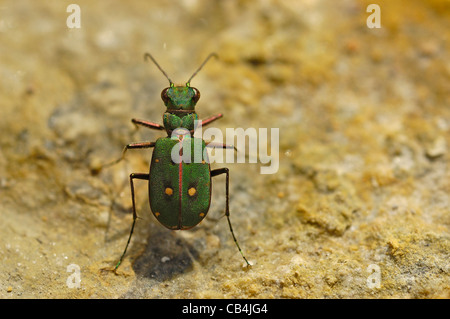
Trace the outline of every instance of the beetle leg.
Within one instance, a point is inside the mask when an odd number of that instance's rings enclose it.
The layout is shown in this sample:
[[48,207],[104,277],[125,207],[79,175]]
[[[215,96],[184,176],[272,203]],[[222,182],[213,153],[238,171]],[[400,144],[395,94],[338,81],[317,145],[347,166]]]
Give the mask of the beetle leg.
[[121,157],[109,163],[105,164],[98,169],[99,172],[102,168],[114,165],[118,163],[123,160],[128,149],[141,149],[154,147],[156,143],[154,142],[138,142],[136,143],[131,143],[125,146],[122,153]]
[[237,149],[234,145],[221,143],[211,142],[205,142],[206,147],[215,148],[232,149],[234,149],[237,153]]
[[[205,142],[206,147],[213,148],[233,149],[234,149],[234,151],[239,153],[238,149],[235,146],[231,144],[227,144],[214,142]],[[256,161],[255,157],[251,154],[249,154],[245,153],[244,155],[246,159],[247,159],[251,162],[256,163]]]
[[133,173],[131,174],[130,175],[130,184],[132,200],[132,201],[133,223],[131,229],[125,249],[123,253],[120,258],[119,262],[118,262],[115,267],[115,271],[117,269],[121,263],[125,255],[131,239],[134,229],[135,223],[137,218],[135,200],[135,196],[133,179],[149,180],[149,174],[143,173]]
[[229,169],[227,168],[221,168],[217,169],[211,170],[211,177],[217,176],[222,174],[226,174],[226,210],[225,214],[227,218],[228,224],[234,241],[238,249],[246,263],[249,268],[250,264],[244,255],[239,245],[234,233],[230,219],[229,204]]
[[139,125],[152,129],[160,130],[164,130],[165,129],[164,126],[163,126],[159,124],[144,120],[136,119],[132,118],[134,119],[131,120],[136,126]]
[[202,120],[202,126],[205,126],[209,124],[214,121],[223,117],[223,114],[219,114],[212,116],[204,120]]

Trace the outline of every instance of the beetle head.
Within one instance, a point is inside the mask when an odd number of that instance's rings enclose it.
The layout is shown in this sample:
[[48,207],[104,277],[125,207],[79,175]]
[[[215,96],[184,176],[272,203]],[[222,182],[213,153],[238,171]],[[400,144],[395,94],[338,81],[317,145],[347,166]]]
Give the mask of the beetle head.
[[186,83],[186,85],[175,86],[171,79],[167,75],[152,56],[148,52],[144,56],[145,59],[150,58],[153,62],[164,75],[169,80],[170,86],[164,89],[161,93],[161,97],[165,104],[168,112],[173,111],[187,111],[187,112],[195,110],[195,106],[200,97],[200,92],[195,88],[190,86],[190,82],[192,79],[202,68],[211,57],[217,57],[216,53],[211,53],[204,61],[200,66],[192,75]]
[[176,86],[172,85],[164,89],[161,93],[161,97],[168,110],[195,110],[195,106],[200,97],[200,93],[198,89],[197,89],[188,85],[184,86]]

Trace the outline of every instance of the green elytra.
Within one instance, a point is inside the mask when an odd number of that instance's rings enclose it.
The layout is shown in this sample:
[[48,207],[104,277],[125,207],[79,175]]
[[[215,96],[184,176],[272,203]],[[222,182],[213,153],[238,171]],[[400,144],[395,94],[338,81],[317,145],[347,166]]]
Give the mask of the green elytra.
[[[198,151],[203,152],[206,146],[204,141],[197,138],[193,139],[189,136],[184,136],[182,141],[165,137],[157,140],[152,156],[149,183],[149,190],[150,206],[153,214],[161,224],[170,229],[176,230],[181,229],[189,229],[197,225],[206,215],[209,209],[211,196],[211,183],[210,168],[207,157],[203,162],[197,163],[194,162],[195,153],[194,142],[201,142],[202,148]],[[179,163],[174,163],[171,158],[171,151],[178,143],[182,143],[184,151],[187,147],[191,147],[191,163],[184,163],[180,155]],[[196,158],[202,158],[202,152]]]
[[[229,168],[223,168],[211,170],[205,147],[214,147],[229,148],[234,146],[223,144],[210,144],[198,138],[193,137],[195,120],[199,120],[194,108],[200,97],[200,92],[195,88],[190,86],[190,81],[202,68],[211,57],[216,56],[214,53],[210,54],[184,85],[175,86],[169,77],[150,54],[146,53],[143,58],[151,59],[168,80],[171,85],[162,91],[161,96],[166,108],[163,118],[163,125],[158,124],[144,120],[132,119],[133,124],[157,130],[163,130],[167,131],[167,137],[160,138],[155,142],[144,142],[132,143],[125,146],[121,158],[106,165],[111,165],[123,160],[127,149],[133,149],[154,148],[149,173],[130,173],[130,183],[132,200],[133,222],[126,246],[115,268],[116,271],[122,262],[130,242],[137,218],[134,191],[134,179],[148,180],[150,206],[153,214],[162,225],[173,230],[181,230],[193,228],[204,219],[209,209],[211,200],[211,178],[222,174],[226,174],[226,201],[225,214],[233,239],[247,266],[250,266],[238,243],[231,225],[229,207]],[[180,159],[190,147],[191,161],[186,162],[181,160],[174,162],[172,158],[173,147],[178,147]],[[223,116],[218,114],[202,121],[203,126],[207,125]],[[173,134],[175,130],[181,128],[185,131]],[[196,143],[201,143],[201,150],[195,147]],[[197,161],[199,157],[203,161]]]

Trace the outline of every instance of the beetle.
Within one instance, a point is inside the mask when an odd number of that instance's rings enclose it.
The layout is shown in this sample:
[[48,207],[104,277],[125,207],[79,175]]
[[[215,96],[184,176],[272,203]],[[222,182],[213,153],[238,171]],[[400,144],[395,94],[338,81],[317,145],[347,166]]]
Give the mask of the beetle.
[[[184,85],[175,85],[156,61],[151,54],[145,53],[144,58],[153,62],[168,80],[170,85],[161,92],[161,97],[166,107],[163,117],[163,125],[144,120],[132,118],[132,121],[135,125],[157,130],[165,130],[168,137],[162,137],[153,142],[140,142],[128,144],[123,148],[122,157],[104,166],[111,165],[123,160],[127,150],[153,148],[153,153],[149,173],[131,173],[129,177],[131,190],[133,221],[126,246],[115,268],[116,271],[123,260],[131,240],[137,217],[135,199],[134,180],[148,180],[148,185],[150,208],[156,219],[165,227],[172,230],[184,230],[192,228],[201,222],[206,216],[210,207],[212,178],[219,175],[226,174],[226,201],[225,212],[232,237],[247,266],[251,265],[243,253],[235,236],[230,219],[229,200],[229,172],[228,168],[211,169],[205,147],[235,148],[229,145],[208,143],[200,138],[194,137],[195,124],[198,119],[195,107],[200,97],[199,90],[190,86],[190,81],[200,71],[210,58],[218,56],[214,53],[210,54]],[[218,114],[201,121],[202,125],[207,125],[222,117],[222,114]],[[191,160],[200,156],[202,161]]]

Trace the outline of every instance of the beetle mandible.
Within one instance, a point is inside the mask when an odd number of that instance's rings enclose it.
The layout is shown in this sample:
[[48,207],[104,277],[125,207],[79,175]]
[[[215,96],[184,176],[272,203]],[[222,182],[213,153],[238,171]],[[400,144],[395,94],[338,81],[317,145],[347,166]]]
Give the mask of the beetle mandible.
[[[149,53],[145,53],[144,60],[150,59],[169,81],[170,85],[162,91],[161,98],[167,108],[163,116],[163,125],[140,119],[132,119],[132,123],[148,128],[167,131],[167,137],[162,137],[153,142],[146,142],[130,143],[124,147],[121,158],[104,166],[108,166],[123,160],[127,150],[134,149],[154,148],[149,173],[130,173],[133,221],[126,246],[115,268],[116,271],[123,260],[130,242],[137,219],[134,189],[134,179],[148,180],[150,208],[153,214],[162,225],[172,230],[183,230],[192,228],[202,221],[208,213],[211,200],[211,177],[226,174],[226,203],[225,212],[232,237],[247,266],[250,266],[239,245],[234,233],[230,219],[229,202],[229,168],[222,168],[211,170],[205,147],[235,148],[229,145],[208,143],[199,138],[194,137],[195,122],[199,118],[194,108],[200,97],[200,91],[190,85],[190,81],[202,68],[211,57],[218,57],[214,52],[210,54],[184,85],[175,85],[156,61]],[[193,146],[196,142],[201,144],[201,149],[197,149],[197,153],[201,150],[202,162],[197,161],[184,162],[181,158],[185,149],[189,147],[193,159],[196,151]],[[179,146],[180,163],[174,162],[171,156],[173,148]],[[201,121],[203,126],[210,124],[224,115],[218,114]]]

